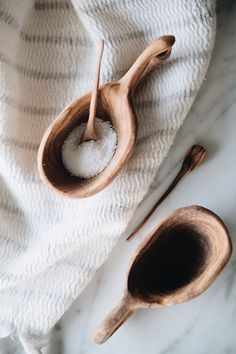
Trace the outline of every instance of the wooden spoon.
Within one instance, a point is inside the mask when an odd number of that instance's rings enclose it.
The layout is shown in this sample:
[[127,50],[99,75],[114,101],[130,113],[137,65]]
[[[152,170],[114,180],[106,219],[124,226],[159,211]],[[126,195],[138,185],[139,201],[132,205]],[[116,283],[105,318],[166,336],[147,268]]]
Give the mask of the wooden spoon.
[[97,328],[93,334],[93,338],[96,343],[100,344],[104,342],[137,310],[141,308],[147,308],[167,306],[181,303],[189,300],[197,296],[207,289],[221,271],[228,261],[232,252],[232,244],[227,230],[222,220],[215,214],[209,210],[199,206],[189,206],[176,210],[153,229],[143,241],[137,250],[129,271],[124,295],[121,301]]
[[180,169],[178,173],[170,185],[164,193],[153,206],[146,216],[144,218],[136,227],[132,233],[131,233],[127,239],[127,240],[131,240],[138,232],[142,227],[151,217],[159,205],[166,199],[176,186],[182,178],[194,169],[201,164],[205,157],[206,152],[205,148],[200,145],[193,145],[188,151],[185,156],[184,160]]
[[80,144],[92,140],[97,140],[97,136],[95,126],[96,110],[97,104],[97,100],[99,84],[100,69],[102,56],[104,47],[104,41],[102,40],[101,39],[99,47],[98,60],[96,68],[96,71],[95,80],[91,96],[90,106],[89,111],[89,115],[88,122],[80,140]]
[[132,97],[136,87],[146,76],[149,72],[162,63],[170,56],[171,50],[175,40],[174,36],[169,35],[158,38],[145,49],[125,75],[119,81],[106,84],[100,87],[98,92],[97,111],[99,118],[110,121],[118,136],[117,148],[113,157],[108,166],[98,175],[90,179],[86,180],[71,175],[65,167],[62,161],[61,151],[63,143],[72,130],[81,123],[87,121],[91,97],[90,93],[79,98],[74,101],[65,108],[48,128],[43,137],[38,152],[38,167],[40,175],[43,180],[51,189],[64,196],[74,198],[82,198],[90,196],[100,191],[113,181],[132,154],[137,134],[137,119],[134,110]]

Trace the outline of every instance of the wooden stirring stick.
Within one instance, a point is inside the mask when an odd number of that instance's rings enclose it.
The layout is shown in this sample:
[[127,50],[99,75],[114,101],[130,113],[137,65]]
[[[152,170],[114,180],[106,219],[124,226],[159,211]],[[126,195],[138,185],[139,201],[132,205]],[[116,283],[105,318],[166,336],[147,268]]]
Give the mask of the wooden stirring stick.
[[183,163],[180,170],[174,179],[171,184],[164,193],[154,205],[147,215],[145,217],[138,225],[135,229],[130,235],[127,239],[127,240],[131,240],[145,223],[148,221],[158,206],[162,203],[175,187],[182,178],[196,167],[201,164],[204,159],[206,152],[205,148],[199,145],[193,145],[188,151],[185,156]]
[[96,69],[96,73],[94,85],[92,91],[92,92],[89,111],[89,116],[87,124],[85,129],[82,135],[80,140],[80,144],[87,141],[93,140],[97,140],[97,136],[95,126],[95,120],[96,112],[97,100],[99,85],[100,70],[102,57],[104,46],[104,42],[102,39],[100,42],[98,55],[98,59]]

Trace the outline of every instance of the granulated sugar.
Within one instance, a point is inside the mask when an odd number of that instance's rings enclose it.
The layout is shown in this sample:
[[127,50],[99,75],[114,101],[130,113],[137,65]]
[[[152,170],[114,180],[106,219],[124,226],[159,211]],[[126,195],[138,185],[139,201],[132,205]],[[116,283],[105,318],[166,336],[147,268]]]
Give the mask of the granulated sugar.
[[62,158],[65,168],[73,175],[87,179],[95,176],[105,169],[113,157],[116,147],[117,139],[117,135],[110,122],[97,118],[96,117],[95,123],[97,138],[96,142],[93,140],[80,144],[80,139],[86,127],[86,123],[83,123],[77,127],[72,131],[64,142],[62,148]]

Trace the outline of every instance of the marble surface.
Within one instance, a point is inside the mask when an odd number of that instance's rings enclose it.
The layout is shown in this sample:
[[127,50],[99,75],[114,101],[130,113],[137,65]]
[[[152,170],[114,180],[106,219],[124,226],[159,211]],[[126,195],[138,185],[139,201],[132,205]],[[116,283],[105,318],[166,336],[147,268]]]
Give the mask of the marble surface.
[[[202,295],[187,303],[168,308],[141,310],[134,315],[104,344],[100,346],[93,343],[90,336],[92,331],[115,305],[121,297],[130,258],[143,236],[163,217],[178,207],[194,204],[202,205],[216,212],[225,222],[230,232],[234,245],[236,240],[236,135],[236,3],[232,1],[220,1],[218,12],[218,28],[215,48],[212,61],[207,76],[188,117],[178,135],[173,146],[147,196],[138,209],[127,231],[123,236],[109,259],[80,297],[67,312],[52,332],[49,347],[42,352],[46,354],[147,354],[232,354],[236,352],[236,256],[233,252],[230,262],[211,287]],[[140,216],[145,214],[168,185],[177,172],[184,153],[194,143],[200,143],[207,148],[207,157],[204,163],[184,179],[166,201],[161,205],[152,218],[132,242],[126,242],[126,236],[136,225]],[[23,352],[18,342],[7,338],[0,342],[0,354],[22,354]]]

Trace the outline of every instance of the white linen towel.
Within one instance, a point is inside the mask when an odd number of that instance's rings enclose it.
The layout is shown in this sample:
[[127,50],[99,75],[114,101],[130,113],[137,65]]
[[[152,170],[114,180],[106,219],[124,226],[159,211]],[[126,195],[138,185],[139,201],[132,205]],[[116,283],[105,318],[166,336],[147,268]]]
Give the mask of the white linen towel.
[[[26,0],[0,0],[0,191],[0,336],[16,335],[20,337],[27,353],[36,353],[52,327],[81,292],[110,253],[148,189],[171,145],[175,135],[187,114],[206,73],[214,42],[216,18],[214,0]],[[157,37],[165,34],[172,34],[177,38],[170,59],[151,74],[135,94],[134,103],[139,123],[138,139],[134,154],[126,167],[110,186],[96,195],[84,200],[70,200],[57,196],[41,182],[37,169],[36,157],[39,144],[46,129],[60,111],[73,99],[91,90],[99,39],[104,38],[105,44],[101,73],[101,83],[119,79],[146,46]]]

